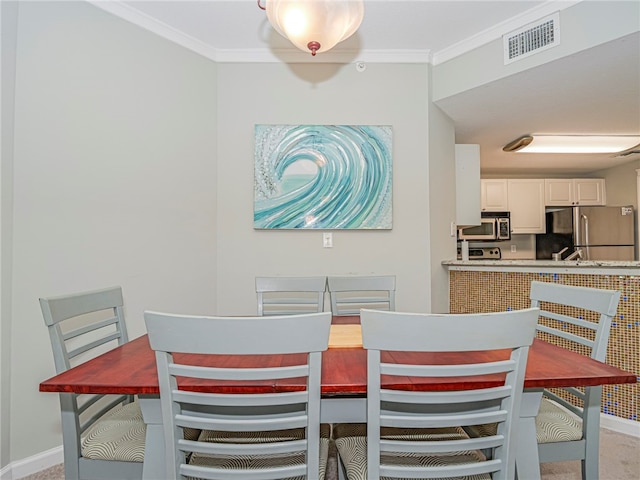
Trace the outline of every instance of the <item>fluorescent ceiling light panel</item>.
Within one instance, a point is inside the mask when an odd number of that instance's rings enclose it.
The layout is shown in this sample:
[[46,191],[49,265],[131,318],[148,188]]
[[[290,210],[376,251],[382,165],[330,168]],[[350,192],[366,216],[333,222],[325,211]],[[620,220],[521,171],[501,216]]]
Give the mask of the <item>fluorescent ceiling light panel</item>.
[[533,139],[529,144],[517,150],[518,152],[531,153],[611,153],[620,152],[632,148],[640,143],[640,136],[589,136],[585,135],[565,136],[555,135],[551,136],[539,135],[532,135]]

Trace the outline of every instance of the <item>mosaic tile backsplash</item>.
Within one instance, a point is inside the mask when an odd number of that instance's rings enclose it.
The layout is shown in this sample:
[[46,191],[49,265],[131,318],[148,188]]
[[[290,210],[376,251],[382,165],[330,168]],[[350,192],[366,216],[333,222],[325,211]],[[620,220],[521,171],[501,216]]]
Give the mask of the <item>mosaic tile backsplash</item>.
[[[621,296],[616,316],[612,322],[606,362],[620,368],[634,373],[640,378],[640,276],[602,275],[507,272],[460,271],[450,271],[450,312],[455,313],[492,312],[528,308],[530,303],[529,298],[530,281],[538,281],[605,289],[620,290]],[[619,385],[604,385],[603,390],[602,409],[603,413],[638,422],[640,383]],[[562,345],[568,348],[580,351],[571,345]]]

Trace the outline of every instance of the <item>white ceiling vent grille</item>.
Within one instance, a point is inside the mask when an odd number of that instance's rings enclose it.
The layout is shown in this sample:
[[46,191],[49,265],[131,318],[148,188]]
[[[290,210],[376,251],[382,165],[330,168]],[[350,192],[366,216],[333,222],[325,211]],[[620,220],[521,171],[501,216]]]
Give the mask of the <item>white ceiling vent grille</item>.
[[509,33],[503,36],[504,58],[504,64],[507,64],[558,45],[560,43],[559,28],[559,14],[558,12],[525,26],[518,30]]

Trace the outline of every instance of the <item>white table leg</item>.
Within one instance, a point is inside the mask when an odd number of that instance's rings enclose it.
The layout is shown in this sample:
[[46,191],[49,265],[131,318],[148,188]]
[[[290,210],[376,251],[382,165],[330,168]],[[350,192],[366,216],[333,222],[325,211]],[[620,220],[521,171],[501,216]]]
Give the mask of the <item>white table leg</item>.
[[535,418],[538,413],[542,397],[542,389],[526,389],[523,394],[517,434],[516,457],[516,475],[519,480],[540,480],[540,468],[536,435]]
[[165,448],[160,399],[158,395],[139,395],[139,401],[142,412],[143,418],[147,426],[146,434],[145,453],[143,468],[143,480],[157,480],[166,477],[166,470],[164,449]]
[[320,420],[324,423],[366,423],[367,419],[367,409],[366,398],[348,398],[326,397],[321,399],[321,409]]

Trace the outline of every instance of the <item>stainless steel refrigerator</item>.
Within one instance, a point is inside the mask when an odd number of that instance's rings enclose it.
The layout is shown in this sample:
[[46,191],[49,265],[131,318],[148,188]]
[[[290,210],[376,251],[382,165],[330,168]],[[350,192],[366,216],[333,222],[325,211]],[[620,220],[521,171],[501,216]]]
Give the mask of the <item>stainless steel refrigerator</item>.
[[622,260],[633,261],[635,257],[634,226],[634,212],[632,206],[614,207],[595,206],[591,207],[548,207],[546,214],[546,234],[536,234],[536,259],[552,259],[552,254],[560,252],[563,248],[568,247],[562,257],[564,259],[578,248],[582,250],[582,260]]

